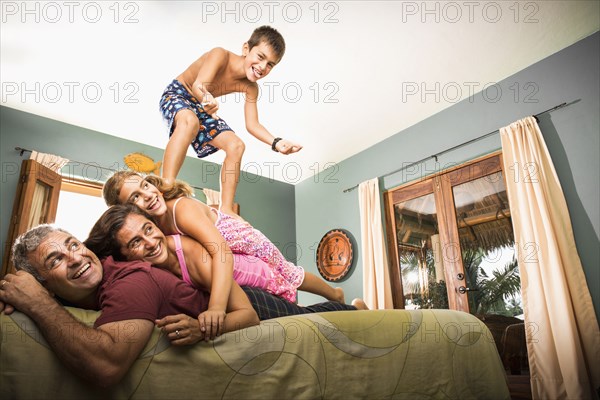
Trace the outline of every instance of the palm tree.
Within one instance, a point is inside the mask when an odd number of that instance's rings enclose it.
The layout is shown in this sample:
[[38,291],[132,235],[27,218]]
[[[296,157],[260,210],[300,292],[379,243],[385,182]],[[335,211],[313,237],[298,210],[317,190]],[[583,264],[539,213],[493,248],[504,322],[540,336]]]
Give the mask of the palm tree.
[[[462,254],[465,273],[465,285],[471,289],[469,293],[469,306],[473,314],[500,314],[510,316],[521,314],[523,310],[515,297],[520,292],[520,279],[517,260],[514,258],[500,270],[493,271],[490,277],[481,265],[487,253],[484,249],[465,249]],[[435,278],[435,271],[433,255],[432,251],[402,251],[400,257],[402,268],[401,272],[406,294],[410,294],[413,303],[419,308],[448,308],[446,285],[444,281],[437,282]],[[420,280],[409,279],[411,275],[419,273],[419,266],[424,260],[427,270],[427,290],[422,290]]]
[[[463,263],[465,271],[466,283],[471,290],[469,293],[469,305],[472,313],[479,314],[488,314],[490,313],[514,316],[520,313],[512,314],[507,308],[507,301],[514,298],[520,291],[520,279],[517,260],[514,256],[512,261],[505,265],[503,269],[493,271],[491,278],[481,266],[481,262],[488,252],[480,249],[469,249],[463,251]],[[517,311],[514,306],[512,311]]]
[[493,277],[485,281],[481,290],[485,295],[481,297],[478,306],[477,313],[482,314],[487,314],[491,313],[512,316],[522,313],[522,310],[513,308],[513,312],[519,310],[516,314],[511,313],[507,306],[509,300],[512,300],[513,307],[517,303],[515,297],[520,291],[520,278],[517,260],[513,256],[513,260],[506,265],[500,270],[493,271]]
[[[400,259],[402,279],[404,283],[405,295],[409,295],[413,304],[419,308],[438,309],[449,309],[446,285],[444,279],[438,282],[435,275],[434,257],[433,252],[423,248],[424,249],[413,251],[402,251],[400,254]],[[411,279],[413,275],[419,276],[420,265],[426,265],[426,277],[421,277],[424,279]],[[427,287],[422,289],[421,285],[423,280],[426,280]]]

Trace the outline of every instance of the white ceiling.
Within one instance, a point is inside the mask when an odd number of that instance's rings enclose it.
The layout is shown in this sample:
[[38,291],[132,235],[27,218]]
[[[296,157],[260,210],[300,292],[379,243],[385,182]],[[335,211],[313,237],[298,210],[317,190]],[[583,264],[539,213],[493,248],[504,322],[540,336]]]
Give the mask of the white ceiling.
[[[275,26],[284,36],[287,46],[285,57],[269,76],[259,82],[263,93],[258,105],[261,122],[274,134],[304,144],[302,152],[287,157],[275,153],[244,130],[242,97],[231,95],[220,99],[220,114],[246,143],[243,170],[294,184],[335,163],[341,161],[422,120],[599,30],[599,1],[454,1],[311,1],[305,2],[140,1],[108,2],[2,2],[1,55],[2,105],[164,149],[168,138],[157,108],[163,88],[201,54],[217,45],[238,53],[254,28],[264,24]],[[206,159],[220,163],[224,157],[220,151]],[[422,102],[421,94],[433,88],[439,99],[430,93]]]

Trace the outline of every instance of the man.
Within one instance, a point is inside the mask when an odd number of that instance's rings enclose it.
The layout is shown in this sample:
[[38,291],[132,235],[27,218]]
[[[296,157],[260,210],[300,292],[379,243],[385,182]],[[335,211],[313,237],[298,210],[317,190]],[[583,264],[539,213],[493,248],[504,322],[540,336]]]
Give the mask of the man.
[[[0,283],[0,310],[11,312],[13,307],[28,315],[38,326],[49,344],[62,362],[77,375],[97,385],[104,387],[114,385],[122,379],[147,343],[157,321],[174,344],[190,344],[203,336],[197,320],[191,317],[182,318],[182,313],[196,316],[208,306],[208,294],[197,290],[165,271],[151,267],[146,263],[116,263],[109,257],[101,264],[97,257],[68,232],[49,225],[41,225],[20,236],[13,245],[13,262],[19,271],[15,274],[7,274]],[[262,319],[311,312],[355,309],[354,307],[332,302],[319,304],[305,309],[255,289],[246,288],[248,297]],[[55,295],[79,307],[103,310],[93,328],[80,323],[54,299]],[[242,307],[235,311],[241,313],[243,324],[235,329],[257,323],[255,310]],[[190,339],[180,339],[181,335]]]

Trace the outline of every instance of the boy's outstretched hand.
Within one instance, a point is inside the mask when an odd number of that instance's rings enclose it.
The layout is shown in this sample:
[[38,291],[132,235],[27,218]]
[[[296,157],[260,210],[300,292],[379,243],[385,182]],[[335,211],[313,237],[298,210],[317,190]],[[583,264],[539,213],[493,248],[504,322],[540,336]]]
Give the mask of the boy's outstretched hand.
[[299,151],[303,148],[303,146],[285,139],[282,139],[276,143],[276,148],[278,152],[288,155]]

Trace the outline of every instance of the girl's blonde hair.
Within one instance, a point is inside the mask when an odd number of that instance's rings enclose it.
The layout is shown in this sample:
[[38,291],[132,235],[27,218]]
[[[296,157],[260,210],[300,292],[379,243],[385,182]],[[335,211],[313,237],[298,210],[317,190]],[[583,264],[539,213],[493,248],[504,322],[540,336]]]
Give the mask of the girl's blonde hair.
[[162,193],[165,200],[169,200],[181,197],[191,197],[194,195],[194,191],[190,185],[183,181],[179,180],[175,180],[173,184],[169,186],[164,179],[158,176],[154,175],[149,175],[145,177],[145,180],[156,187]]
[[164,179],[155,175],[144,175],[135,171],[127,170],[115,172],[107,181],[103,187],[103,198],[108,206],[120,205],[119,196],[124,183],[130,178],[135,176],[140,177],[154,186],[162,193],[165,200],[169,200],[180,197],[193,197],[194,191],[190,185],[183,181],[177,180],[170,186],[166,183]]

